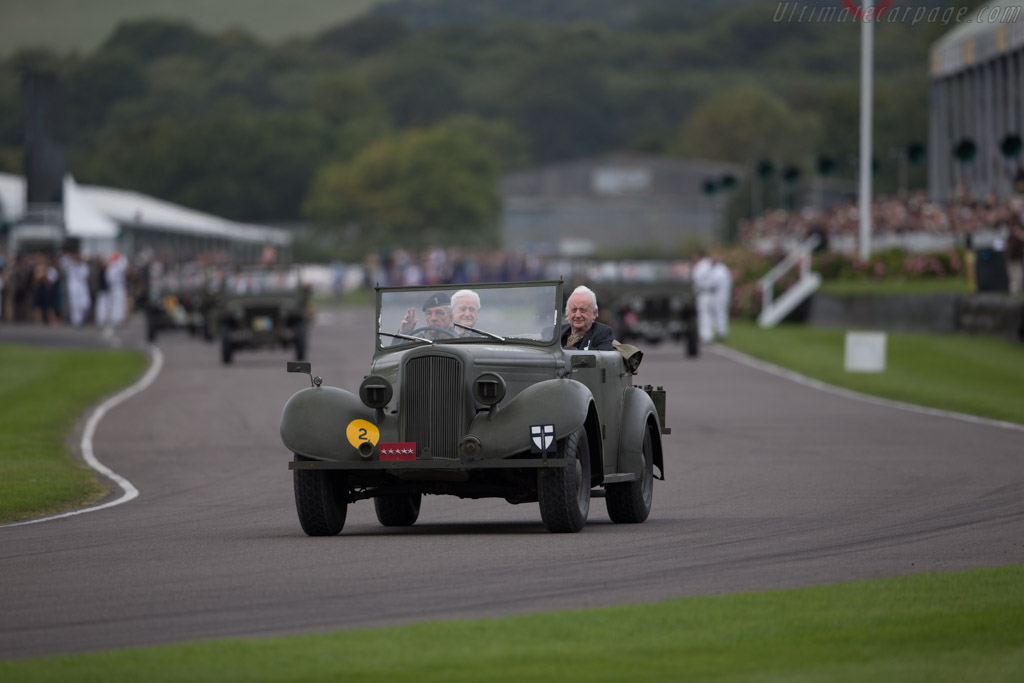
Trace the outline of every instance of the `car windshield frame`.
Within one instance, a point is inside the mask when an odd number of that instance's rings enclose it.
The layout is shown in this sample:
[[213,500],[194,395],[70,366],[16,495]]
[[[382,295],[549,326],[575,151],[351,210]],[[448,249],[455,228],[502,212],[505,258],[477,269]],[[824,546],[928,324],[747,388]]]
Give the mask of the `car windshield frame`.
[[[563,282],[559,280],[500,283],[473,283],[392,287],[376,286],[376,337],[375,348],[377,352],[407,349],[432,344],[488,344],[515,345],[522,344],[539,347],[560,347],[560,332],[563,326],[562,295]],[[434,335],[423,333],[412,336],[403,335],[400,330],[403,319],[410,308],[414,309],[416,321],[413,330],[427,326],[424,305],[436,295],[447,295],[448,300],[459,291],[468,289],[477,293],[482,301],[475,329],[480,333],[461,336]]]

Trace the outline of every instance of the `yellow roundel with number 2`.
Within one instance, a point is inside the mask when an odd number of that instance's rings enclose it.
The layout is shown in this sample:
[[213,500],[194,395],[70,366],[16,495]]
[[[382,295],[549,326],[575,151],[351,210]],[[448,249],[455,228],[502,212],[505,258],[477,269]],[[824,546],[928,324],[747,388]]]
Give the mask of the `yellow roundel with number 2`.
[[358,448],[363,442],[369,442],[375,446],[379,440],[379,431],[377,426],[365,420],[358,419],[350,422],[347,427],[346,434],[348,440],[353,447]]

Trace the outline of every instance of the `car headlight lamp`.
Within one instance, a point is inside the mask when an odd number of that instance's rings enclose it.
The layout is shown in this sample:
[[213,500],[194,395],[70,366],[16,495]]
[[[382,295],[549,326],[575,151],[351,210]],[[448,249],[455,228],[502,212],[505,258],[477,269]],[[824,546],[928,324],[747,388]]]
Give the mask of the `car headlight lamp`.
[[379,410],[387,406],[390,402],[393,396],[393,388],[390,382],[384,377],[377,375],[369,375],[364,379],[360,385],[358,393],[361,401],[368,407]]
[[498,374],[491,372],[485,372],[478,376],[473,384],[473,396],[477,401],[485,406],[491,407],[497,405],[505,397],[507,389],[504,379]]

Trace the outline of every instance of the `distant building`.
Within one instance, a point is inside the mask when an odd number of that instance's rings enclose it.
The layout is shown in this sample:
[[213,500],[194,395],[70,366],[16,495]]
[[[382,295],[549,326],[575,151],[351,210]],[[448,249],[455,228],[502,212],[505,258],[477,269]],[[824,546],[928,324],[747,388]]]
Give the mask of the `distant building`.
[[187,260],[201,253],[221,253],[230,261],[242,263],[256,262],[269,245],[284,260],[289,259],[293,235],[289,230],[232,221],[132,191],[96,186],[78,186],[70,176],[64,177],[62,202],[45,205],[26,202],[26,180],[20,175],[0,173],[0,243],[16,241],[20,231],[37,237],[45,232],[58,245],[68,239],[75,240],[83,254],[104,256],[116,249],[132,255],[146,248],[176,260]]
[[732,163],[671,158],[638,154],[621,153],[603,157],[572,161],[507,174],[501,180],[504,247],[540,253],[569,256],[649,246],[672,249],[687,241],[719,242],[722,237],[728,193],[720,191],[710,195],[703,190],[707,181],[719,182],[724,176],[731,176],[737,186],[743,180],[743,167]]
[[1024,20],[1021,3],[994,0],[985,4],[934,43],[931,49],[928,162],[929,194],[936,200],[948,200],[960,193],[977,198],[991,193],[1004,198],[1011,190],[1015,177],[1022,174],[1020,150],[1008,155],[1024,134]]

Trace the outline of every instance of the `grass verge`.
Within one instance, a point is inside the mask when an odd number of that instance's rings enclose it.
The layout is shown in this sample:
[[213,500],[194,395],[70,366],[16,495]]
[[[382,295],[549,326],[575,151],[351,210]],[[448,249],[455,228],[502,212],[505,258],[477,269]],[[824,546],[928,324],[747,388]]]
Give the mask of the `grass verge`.
[[812,327],[804,325],[782,325],[767,330],[747,322],[735,322],[731,327],[727,345],[749,355],[834,385],[890,399],[1024,424],[1024,346],[993,338],[956,335],[887,333],[887,368],[882,373],[849,373],[844,370],[845,330]]
[[891,278],[880,280],[827,280],[822,283],[821,292],[839,295],[899,295],[922,294],[951,293],[969,293],[973,290],[970,283],[964,276],[954,278],[918,279],[909,279]]
[[277,639],[220,641],[0,663],[0,679],[14,681],[215,681],[219,683],[281,681],[557,681],[568,680],[605,681],[898,681],[903,682],[1020,681],[1024,675],[1024,566],[927,575],[762,593],[692,598],[642,605],[473,621],[460,621]]
[[49,514],[90,503],[102,497],[106,489],[91,469],[69,458],[68,434],[87,409],[103,397],[129,384],[146,366],[146,356],[133,352],[36,349],[22,346],[0,345],[0,523]]

